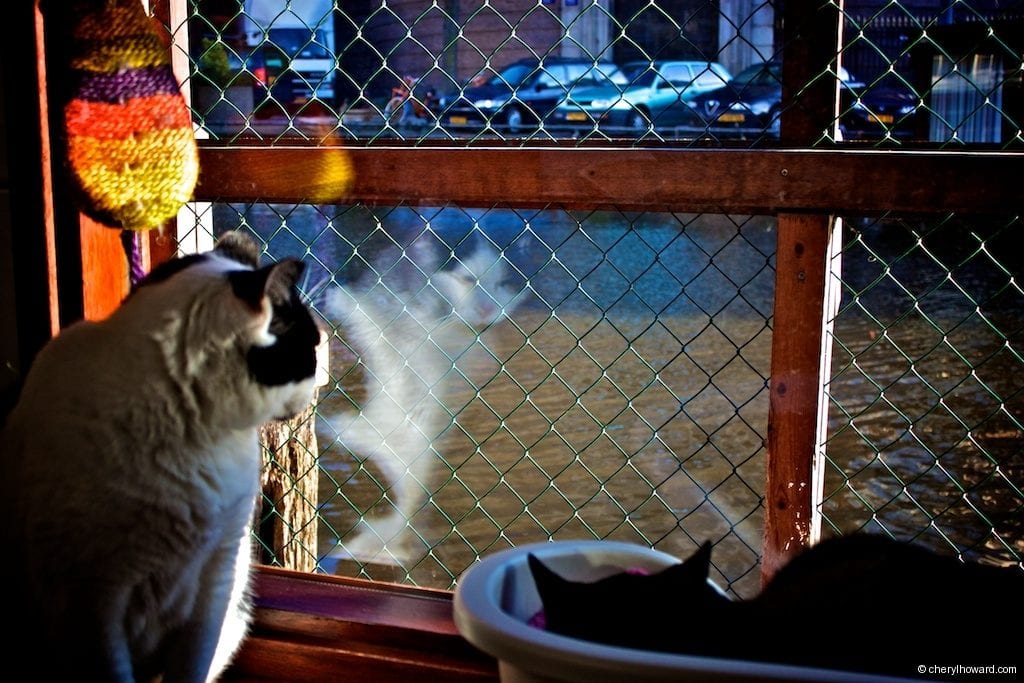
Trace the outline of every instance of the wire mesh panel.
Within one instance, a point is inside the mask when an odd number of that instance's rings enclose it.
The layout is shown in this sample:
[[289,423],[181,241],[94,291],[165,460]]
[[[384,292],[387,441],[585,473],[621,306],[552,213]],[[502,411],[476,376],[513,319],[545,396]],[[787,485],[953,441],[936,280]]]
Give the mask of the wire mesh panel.
[[[801,112],[802,85],[783,100],[781,69],[785,46],[778,4],[743,0],[583,1],[509,0],[477,3],[406,0],[337,3],[330,0],[210,0],[193,3],[188,23],[194,109],[197,122],[218,139],[299,137],[317,140],[335,137],[372,141],[415,140],[617,140],[690,144],[770,145],[778,141],[784,112]],[[993,0],[947,3],[919,0],[891,3],[845,2],[843,63],[822,64],[806,86],[827,78],[838,84],[839,116],[829,125],[822,124],[820,145],[847,139],[882,147],[921,142],[948,144],[983,143],[1007,147],[1022,143],[1022,9]]]
[[833,369],[829,391],[831,410],[823,514],[828,531],[846,533],[863,528],[905,539],[917,539],[942,551],[1003,564],[1018,564],[1024,554],[1022,429],[1024,292],[1021,288],[1020,218],[966,220],[953,216],[933,221],[882,220],[857,222],[845,232],[841,269],[842,302],[834,322]]
[[1022,141],[1022,50],[1024,46],[1024,9],[1019,4],[976,1],[950,3],[922,3],[908,2],[881,4],[846,3],[845,40],[842,57],[849,83],[842,88],[839,124],[845,139],[866,139],[879,144],[901,144],[920,140],[958,147],[966,143],[988,143],[1002,147],[1018,147]]
[[446,587],[483,552],[549,538],[610,538],[630,540],[685,555],[707,537],[719,542],[716,562],[725,583],[742,592],[756,591],[762,493],[775,222],[764,217],[455,209],[451,208],[215,204],[214,230],[247,229],[264,240],[268,257],[299,256],[310,266],[305,289],[333,333],[330,369],[335,388],[322,397],[317,410],[320,447],[320,570]]
[[[684,557],[706,537],[716,541],[717,579],[741,596],[755,593],[761,534],[776,223],[769,217],[512,209],[505,206],[395,206],[272,204],[254,197],[251,204],[195,205],[195,224],[179,223],[179,241],[207,245],[213,234],[242,227],[262,238],[268,257],[298,256],[311,266],[305,291],[333,333],[330,358],[331,387],[318,406],[319,464],[317,567],[322,571],[448,587],[481,554],[531,540],[581,537],[632,540]],[[193,112],[203,134],[230,142],[383,144],[444,142],[587,143],[771,146],[820,103],[810,93],[823,83],[834,85],[838,106],[803,128],[816,134],[800,144],[1012,148],[1021,142],[1021,13],[992,0],[844,3],[842,49],[809,67],[807,83],[783,83],[786,28],[776,4],[738,0],[430,2],[218,1],[191,3],[188,24]],[[826,479],[825,527],[833,533],[868,527],[1005,563],[1021,560],[1018,386],[1018,269],[1008,246],[1020,220],[911,222],[893,219],[847,222],[843,254],[831,270],[845,297],[834,323]]]

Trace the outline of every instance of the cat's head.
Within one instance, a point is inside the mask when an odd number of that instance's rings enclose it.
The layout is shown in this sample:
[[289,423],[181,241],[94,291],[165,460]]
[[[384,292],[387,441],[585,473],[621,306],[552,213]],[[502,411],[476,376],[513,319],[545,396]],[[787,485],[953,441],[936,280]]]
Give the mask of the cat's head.
[[158,320],[158,337],[171,372],[209,399],[210,418],[232,428],[243,428],[296,414],[311,402],[315,386],[316,349],[323,336],[310,311],[302,302],[296,285],[305,266],[298,260],[288,259],[260,267],[257,243],[240,232],[230,232],[220,238],[212,251],[174,259],[155,268],[136,288],[122,307],[128,320]]
[[708,583],[711,543],[705,543],[687,560],[650,574],[625,571],[591,582],[574,581],[562,577],[532,554],[528,556],[529,567],[542,602],[546,630],[565,636],[604,644],[641,649],[680,651],[688,644],[696,651],[701,650],[701,627],[705,619],[713,617],[714,609],[729,601]]
[[524,280],[511,263],[492,245],[481,239],[476,241],[472,249],[458,256],[454,255],[446,266],[430,275],[430,286],[440,293],[450,310],[450,314],[477,330],[481,330],[509,315],[522,300],[525,294]]

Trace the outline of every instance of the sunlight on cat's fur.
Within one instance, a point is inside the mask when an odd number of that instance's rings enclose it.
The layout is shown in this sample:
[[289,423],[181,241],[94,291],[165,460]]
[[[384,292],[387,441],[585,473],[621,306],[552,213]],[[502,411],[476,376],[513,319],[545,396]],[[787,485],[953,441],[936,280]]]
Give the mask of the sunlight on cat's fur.
[[345,447],[356,457],[368,462],[380,472],[390,509],[386,514],[361,518],[358,534],[344,539],[332,555],[367,562],[405,564],[414,553],[407,543],[408,521],[430,494],[430,478],[440,457],[433,445],[453,420],[446,404],[450,382],[456,377],[458,359],[478,340],[480,331],[498,323],[521,303],[526,291],[512,264],[484,237],[476,235],[471,250],[460,256],[438,249],[439,241],[428,231],[404,251],[390,250],[353,284],[333,288],[325,297],[327,315],[344,331],[364,367],[367,399],[358,412],[345,412],[327,417]]
[[309,310],[301,303],[295,285],[304,265],[292,258],[259,268],[257,244],[238,233],[227,233],[212,252],[173,259],[154,270],[107,320],[79,322],[66,328],[38,354],[0,440],[0,505],[4,519],[0,539],[9,558],[3,563],[3,582],[10,590],[7,615],[17,626],[4,646],[46,679],[140,681],[160,677],[166,682],[214,680],[240,645],[250,618],[248,586],[252,555],[251,526],[260,483],[259,424],[291,416],[309,405],[315,392],[316,348],[322,336]]

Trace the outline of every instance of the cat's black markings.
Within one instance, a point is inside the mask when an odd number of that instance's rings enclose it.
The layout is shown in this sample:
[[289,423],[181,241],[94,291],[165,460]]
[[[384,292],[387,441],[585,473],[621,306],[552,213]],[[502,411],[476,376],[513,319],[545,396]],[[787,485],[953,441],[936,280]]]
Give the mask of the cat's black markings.
[[754,599],[731,601],[707,583],[712,548],[707,542],[688,560],[651,575],[621,573],[593,582],[566,581],[531,554],[528,561],[542,601],[547,631],[605,644],[649,650],[771,662],[914,677],[920,665],[952,663],[1005,664],[1015,660],[1021,643],[1020,620],[1024,610],[1024,574],[1019,567],[1004,568],[964,562],[885,537],[863,534],[826,540],[803,552],[781,569]]

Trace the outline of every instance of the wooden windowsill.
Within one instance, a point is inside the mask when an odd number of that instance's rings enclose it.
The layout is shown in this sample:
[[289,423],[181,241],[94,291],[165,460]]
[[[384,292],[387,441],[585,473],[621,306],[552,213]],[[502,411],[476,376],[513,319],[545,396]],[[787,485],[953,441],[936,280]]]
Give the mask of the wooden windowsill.
[[260,566],[254,580],[255,615],[251,633],[223,678],[223,682],[258,681],[293,682],[343,680],[348,682],[371,681],[376,683],[429,681],[488,682],[498,681],[496,660],[474,648],[457,633],[452,616],[452,593],[370,581],[303,573]]

